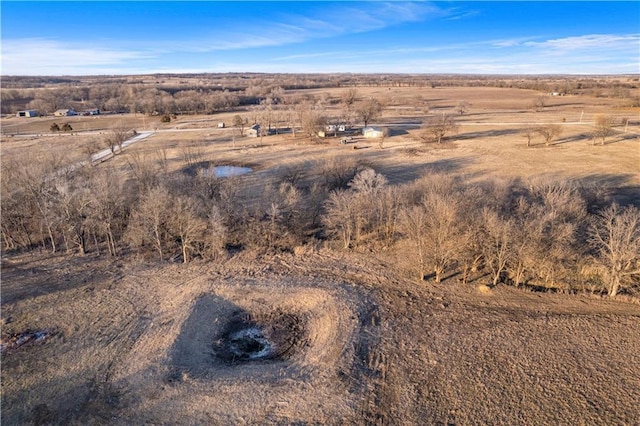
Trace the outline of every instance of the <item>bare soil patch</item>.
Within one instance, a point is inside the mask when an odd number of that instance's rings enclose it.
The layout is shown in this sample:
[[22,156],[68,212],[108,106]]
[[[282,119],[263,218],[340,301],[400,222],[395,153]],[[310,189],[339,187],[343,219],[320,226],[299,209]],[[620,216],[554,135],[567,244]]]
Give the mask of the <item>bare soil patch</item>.
[[[127,266],[117,278],[99,278],[76,288],[65,287],[62,272],[49,273],[48,282],[61,286],[45,294],[3,303],[4,337],[22,330],[56,329],[56,333],[38,344],[27,344],[3,354],[2,421],[11,424],[40,421],[56,424],[107,422],[113,424],[150,423],[318,423],[331,424],[400,423],[409,424],[546,423],[635,424],[640,418],[637,405],[640,374],[637,354],[640,349],[640,312],[638,305],[587,296],[527,292],[503,286],[479,294],[475,285],[461,286],[451,279],[439,285],[401,280],[388,262],[368,255],[323,253],[248,259],[244,255],[219,264],[148,266]],[[33,260],[23,268],[44,268],[50,260]],[[114,266],[97,259],[93,267],[110,269]],[[11,265],[3,265],[3,277],[11,277]],[[2,281],[14,286],[15,276]],[[66,270],[73,273],[81,263]]]

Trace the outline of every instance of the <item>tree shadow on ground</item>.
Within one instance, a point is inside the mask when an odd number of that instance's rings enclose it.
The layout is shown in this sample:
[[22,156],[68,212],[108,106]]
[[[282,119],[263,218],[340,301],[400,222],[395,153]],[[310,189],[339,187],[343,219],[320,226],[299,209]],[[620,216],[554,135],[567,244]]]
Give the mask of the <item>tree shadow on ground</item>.
[[382,165],[378,166],[373,162],[374,169],[385,176],[391,184],[400,184],[413,181],[427,174],[444,173],[451,173],[460,172],[466,167],[472,164],[474,160],[472,157],[459,157],[461,158],[443,159],[434,161],[424,164],[410,164]]
[[413,116],[394,117],[386,118],[384,121],[385,124],[389,126],[394,126],[406,128],[413,128],[418,129],[423,123],[426,116],[420,115],[415,115]]
[[89,255],[80,257],[76,257],[63,254],[52,254],[48,255],[25,255],[4,257],[2,263],[2,305],[15,303],[36,297],[87,286],[94,288],[122,276],[117,264],[111,268],[105,267],[106,260]]
[[632,205],[640,208],[640,185],[632,183],[634,176],[630,174],[594,174],[572,180],[581,187],[595,190],[606,198],[605,202],[613,201],[621,205]]
[[560,138],[551,143],[551,145],[560,145],[568,143],[583,141],[586,142],[590,142],[592,141],[592,137],[590,134],[586,133],[580,133],[578,134],[569,136],[562,138]]
[[183,324],[180,332],[169,352],[171,360],[172,371],[168,377],[168,381],[179,381],[183,374],[187,374],[191,377],[203,377],[216,368],[219,363],[214,352],[214,345],[217,338],[222,334],[228,318],[232,316],[244,316],[248,318],[249,314],[236,305],[221,297],[209,294],[201,296],[195,303],[189,315]]
[[389,127],[388,129],[390,138],[391,137],[394,136],[407,135],[408,133],[409,132],[405,129],[401,128],[397,128]]
[[509,135],[520,134],[522,129],[503,129],[501,130],[490,130],[474,132],[460,133],[456,134],[456,139],[461,140],[489,137],[497,137]]

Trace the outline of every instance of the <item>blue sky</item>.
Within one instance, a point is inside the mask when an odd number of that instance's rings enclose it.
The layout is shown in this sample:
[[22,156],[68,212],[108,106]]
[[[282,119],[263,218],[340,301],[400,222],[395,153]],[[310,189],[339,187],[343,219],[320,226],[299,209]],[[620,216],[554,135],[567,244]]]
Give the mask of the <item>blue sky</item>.
[[1,1],[1,75],[72,75],[219,72],[271,72],[308,73],[312,72],[534,74],[609,74],[640,73],[640,3],[635,1],[617,2],[482,2],[403,2],[399,1],[281,2],[170,2],[134,1],[116,2],[17,2]]

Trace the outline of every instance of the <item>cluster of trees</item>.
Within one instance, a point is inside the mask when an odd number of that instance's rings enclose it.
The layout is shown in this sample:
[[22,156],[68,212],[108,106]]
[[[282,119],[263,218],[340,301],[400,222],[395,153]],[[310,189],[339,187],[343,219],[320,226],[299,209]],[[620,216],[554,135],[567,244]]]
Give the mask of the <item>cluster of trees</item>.
[[137,255],[159,260],[219,259],[235,247],[269,251],[288,250],[320,238],[336,249],[394,250],[410,261],[412,271],[421,280],[430,275],[436,281],[458,273],[463,283],[474,277],[488,276],[493,285],[503,281],[517,286],[533,283],[565,288],[574,284],[590,284],[604,289],[611,296],[630,286],[640,270],[640,209],[607,203],[589,191],[560,182],[542,180],[526,184],[516,181],[471,183],[443,174],[430,174],[404,185],[390,185],[384,176],[351,160],[335,158],[314,166],[322,179],[310,179],[302,168],[288,168],[256,198],[246,196],[239,181],[229,178],[216,178],[207,173],[167,175],[162,158],[152,160],[130,156],[131,178],[126,181],[121,174],[95,166],[66,171],[60,161],[50,157],[40,161],[6,162],[2,171],[2,245],[4,250],[36,250],[117,256]]
[[[617,133],[616,125],[621,124],[626,125],[628,119],[623,119],[621,123],[617,123],[614,116],[606,114],[599,114],[594,117],[594,124],[589,134],[594,144],[599,143],[605,146],[606,140]],[[530,125],[521,130],[521,134],[526,140],[527,147],[531,146],[535,137],[540,136],[544,141],[545,146],[548,146],[562,134],[562,125],[551,123],[546,124]]]
[[541,180],[526,185],[518,181],[471,183],[442,174],[428,175],[410,184],[399,186],[388,186],[383,176],[368,168],[360,173],[349,183],[349,188],[332,192],[325,204],[324,226],[328,235],[338,240],[343,248],[377,245],[394,246],[401,250],[402,256],[411,258],[414,271],[419,280],[430,274],[437,283],[447,274],[460,274],[462,283],[480,271],[490,277],[492,284],[507,282],[517,286],[527,283],[542,283],[548,287],[563,287],[595,281],[605,286],[609,295],[615,296],[622,286],[630,285],[632,276],[640,275],[640,210],[634,207],[622,208],[615,204],[606,204],[591,191],[561,182]]
[[73,131],[73,130],[72,126],[68,123],[64,123],[61,125],[59,125],[55,122],[51,124],[50,129],[51,132],[57,132],[62,131],[66,132]]

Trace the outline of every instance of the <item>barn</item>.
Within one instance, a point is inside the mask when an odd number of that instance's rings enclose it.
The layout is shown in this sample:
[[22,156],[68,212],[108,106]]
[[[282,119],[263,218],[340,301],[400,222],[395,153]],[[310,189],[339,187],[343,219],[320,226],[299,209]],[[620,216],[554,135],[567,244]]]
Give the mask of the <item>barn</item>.
[[261,134],[261,128],[259,124],[254,124],[253,126],[246,130],[246,136],[251,137],[259,137]]
[[382,138],[384,135],[382,129],[373,126],[370,126],[363,128],[362,133],[365,138]]
[[17,111],[16,116],[17,117],[24,117],[28,118],[33,117],[37,117],[38,115],[37,111],[35,110],[24,110],[22,111]]

